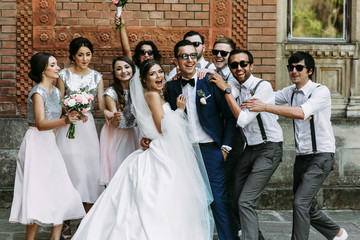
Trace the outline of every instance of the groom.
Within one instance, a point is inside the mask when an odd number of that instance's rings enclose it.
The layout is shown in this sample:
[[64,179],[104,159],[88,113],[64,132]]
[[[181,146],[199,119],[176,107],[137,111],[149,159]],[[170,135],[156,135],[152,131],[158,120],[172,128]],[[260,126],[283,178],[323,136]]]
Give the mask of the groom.
[[230,209],[228,204],[225,183],[225,176],[224,163],[228,154],[231,150],[232,141],[235,130],[236,121],[231,112],[223,93],[213,84],[208,81],[209,74],[202,79],[198,79],[196,70],[197,56],[196,50],[191,42],[187,40],[182,40],[175,45],[174,50],[175,58],[174,63],[178,65],[182,76],[177,80],[168,82],[165,88],[165,100],[170,103],[172,109],[176,110],[176,99],[181,93],[187,97],[186,110],[193,135],[195,139],[199,144],[207,172],[215,201],[211,205],[215,220],[217,232],[220,240],[231,240],[238,239],[235,225],[231,217]]

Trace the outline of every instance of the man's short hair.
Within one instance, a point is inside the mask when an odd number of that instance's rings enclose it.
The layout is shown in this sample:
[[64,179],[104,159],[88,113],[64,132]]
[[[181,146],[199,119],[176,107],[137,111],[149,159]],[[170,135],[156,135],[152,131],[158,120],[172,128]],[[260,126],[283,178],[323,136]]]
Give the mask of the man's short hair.
[[183,40],[184,40],[188,37],[190,37],[198,35],[200,37],[202,45],[203,43],[204,45],[204,36],[199,33],[200,32],[194,31],[190,31],[188,32],[184,35]]
[[236,45],[234,41],[231,39],[226,37],[222,37],[222,38],[217,39],[214,44],[213,47],[214,48],[216,44],[222,43],[224,44],[228,44],[230,46],[231,50],[231,51],[235,49],[236,49]]
[[174,55],[176,59],[178,56],[179,48],[185,46],[189,46],[187,45],[193,46],[192,42],[188,40],[182,40],[180,41],[175,45],[174,50]]
[[243,49],[234,49],[236,50],[232,50],[230,53],[228,60],[228,65],[230,65],[230,59],[232,55],[238,54],[242,53],[247,54],[249,62],[249,64],[253,64],[253,58],[252,54],[248,51]]
[[315,70],[315,62],[313,57],[309,54],[305,52],[298,51],[290,56],[288,60],[288,65],[291,65],[295,63],[299,63],[300,61],[304,60],[305,66],[305,68],[306,66],[308,73],[310,69],[312,69],[312,73],[309,76],[310,80]]

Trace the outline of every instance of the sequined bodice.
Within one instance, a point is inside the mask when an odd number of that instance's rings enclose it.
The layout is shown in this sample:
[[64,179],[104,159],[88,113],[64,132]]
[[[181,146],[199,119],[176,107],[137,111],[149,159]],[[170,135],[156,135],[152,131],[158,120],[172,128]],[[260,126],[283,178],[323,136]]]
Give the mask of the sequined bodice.
[[[89,74],[85,75],[78,75],[74,73],[72,73],[69,69],[65,68],[59,72],[60,77],[63,81],[65,85],[65,94],[68,95],[73,91],[77,91],[83,88],[87,88],[87,90],[92,92],[95,98],[96,96],[99,82],[100,82],[102,78],[102,74],[94,70],[92,70]],[[94,100],[91,105],[91,110],[93,109],[94,105]]]
[[[129,94],[129,90],[124,90],[124,95],[125,101],[126,101],[124,110],[122,112],[123,119],[120,121],[118,127],[121,128],[131,128],[136,126],[136,120],[131,110],[132,105],[131,103],[131,99]],[[107,95],[111,97],[117,104],[118,101],[118,97],[116,92],[113,87],[109,87],[104,93],[104,96]]]
[[60,103],[61,93],[57,87],[53,86],[52,85],[53,90],[53,93],[50,93],[39,85],[35,85],[37,86],[34,86],[29,94],[28,99],[27,105],[28,115],[28,119],[27,119],[29,123],[35,123],[34,106],[34,104],[31,98],[33,94],[37,93],[42,97],[44,102],[45,118],[47,120],[55,120],[60,118],[62,111],[62,109]]

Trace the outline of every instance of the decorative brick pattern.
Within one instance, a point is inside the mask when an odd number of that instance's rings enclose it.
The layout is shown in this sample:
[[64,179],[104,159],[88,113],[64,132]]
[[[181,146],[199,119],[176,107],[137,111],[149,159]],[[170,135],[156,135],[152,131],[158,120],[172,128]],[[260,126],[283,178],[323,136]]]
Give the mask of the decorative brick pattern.
[[16,78],[16,100],[18,107],[19,112],[20,110],[20,115],[24,116],[27,114],[26,110],[26,106],[28,93],[31,89],[34,84],[32,82],[28,77],[29,67],[29,61],[32,55],[33,51],[32,47],[33,43],[32,26],[32,0],[17,0],[17,15],[16,19],[17,27],[16,34],[17,48],[16,55],[17,59]]
[[[93,43],[95,52],[91,67],[101,72],[104,77],[104,85],[109,86],[112,78],[110,66],[111,61],[114,57],[122,54],[119,39],[119,32],[114,29],[115,5],[108,0],[27,0],[23,1],[17,0],[17,39],[16,100],[20,115],[26,115],[26,98],[33,84],[27,79],[29,60],[33,53],[41,51],[53,53],[62,67],[67,67],[70,62],[68,58],[68,45],[71,40],[80,36],[86,37]],[[196,30],[205,36],[207,49],[211,49],[212,44],[217,38],[225,36],[231,37],[233,25],[232,20],[232,0],[130,0],[123,12],[123,16],[126,20],[127,30],[129,36],[131,49],[134,49],[136,44],[143,40],[153,40],[159,48],[163,57],[162,63],[167,71],[171,68],[170,63],[173,56],[173,47],[183,36],[188,30]],[[238,44],[242,44],[246,36],[237,39]],[[246,25],[246,21],[241,19],[243,30]],[[210,51],[206,51],[205,57],[210,58]],[[247,9],[242,6],[245,15]],[[6,62],[12,58],[4,58]],[[6,92],[10,94],[11,90],[7,89]],[[12,30],[7,27],[7,31]]]
[[232,2],[233,7],[232,18],[232,38],[236,44],[237,48],[247,49],[247,4],[248,0],[237,0]]

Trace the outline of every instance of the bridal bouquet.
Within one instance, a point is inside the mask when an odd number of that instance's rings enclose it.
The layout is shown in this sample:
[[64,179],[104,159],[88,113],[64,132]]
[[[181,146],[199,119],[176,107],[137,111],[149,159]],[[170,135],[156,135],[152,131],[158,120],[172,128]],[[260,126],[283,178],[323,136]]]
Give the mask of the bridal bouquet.
[[[117,18],[121,19],[120,18],[122,10],[122,7],[126,5],[125,4],[129,1],[127,0],[112,0],[112,2],[116,5],[117,9],[117,16],[116,14]],[[120,24],[116,26],[116,29],[120,30],[121,28],[121,22]]]
[[[84,89],[80,89],[80,90],[72,92],[71,93],[70,95],[66,95],[62,101],[59,103],[63,106],[66,107],[68,112],[75,111],[80,112],[78,113],[83,114],[90,110],[91,104],[94,99],[94,98],[93,94],[88,91]],[[67,137],[70,139],[74,139],[75,137],[75,124],[71,122],[69,129],[67,133]]]

